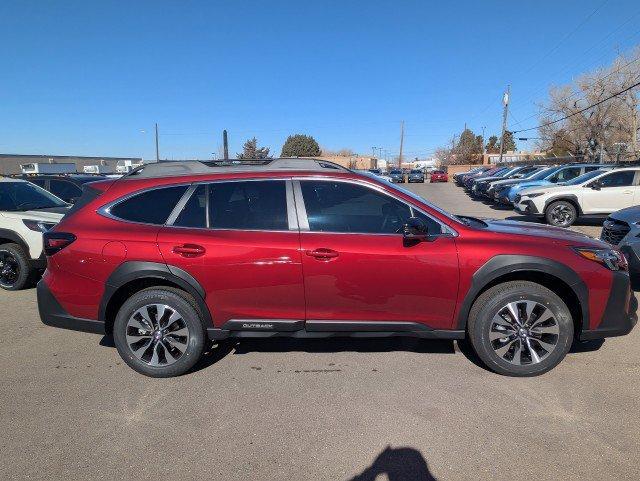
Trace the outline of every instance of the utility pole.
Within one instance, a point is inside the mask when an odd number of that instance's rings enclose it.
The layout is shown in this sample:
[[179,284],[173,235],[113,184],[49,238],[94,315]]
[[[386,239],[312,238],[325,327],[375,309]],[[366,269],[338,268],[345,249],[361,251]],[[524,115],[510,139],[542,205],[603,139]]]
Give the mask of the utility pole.
[[502,131],[500,144],[499,159],[498,163],[501,164],[502,162],[504,150],[504,141],[506,130],[507,125],[508,107],[510,99],[510,85],[508,85],[507,89],[503,97],[503,102],[504,106],[502,127]]
[[372,158],[373,158],[377,157],[375,155],[375,151],[376,147],[371,147],[372,151]]
[[229,159],[228,150],[228,140],[227,129],[223,130],[223,150],[224,160],[228,160]]
[[158,125],[159,124],[155,123],[155,137],[156,157],[156,162],[159,162],[159,142],[158,129]]
[[402,160],[403,148],[404,128],[404,121],[401,121],[401,129],[400,146],[398,162],[398,168],[402,170]]

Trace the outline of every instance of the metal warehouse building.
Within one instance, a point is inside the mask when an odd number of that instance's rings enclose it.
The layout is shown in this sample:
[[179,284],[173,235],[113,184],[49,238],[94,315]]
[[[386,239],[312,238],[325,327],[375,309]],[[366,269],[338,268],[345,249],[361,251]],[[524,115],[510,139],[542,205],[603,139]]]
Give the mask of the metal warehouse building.
[[114,171],[118,162],[131,161],[135,163],[141,162],[142,158],[128,157],[124,158],[118,157],[97,157],[75,156],[37,155],[4,154],[0,154],[0,174],[7,175],[21,173],[21,165],[32,163],[75,163],[77,172],[83,172],[84,166],[95,165],[112,167]]

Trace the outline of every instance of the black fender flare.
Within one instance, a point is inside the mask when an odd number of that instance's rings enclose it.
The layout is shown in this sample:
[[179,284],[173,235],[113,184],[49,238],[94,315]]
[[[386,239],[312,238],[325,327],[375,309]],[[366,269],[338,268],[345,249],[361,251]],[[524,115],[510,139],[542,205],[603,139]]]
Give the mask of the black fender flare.
[[551,197],[545,201],[544,209],[543,209],[542,213],[546,213],[548,206],[553,202],[561,200],[565,200],[571,202],[576,208],[578,215],[582,215],[582,210],[577,196],[573,194],[559,194],[559,195]]
[[106,313],[109,302],[117,290],[131,281],[148,278],[165,280],[175,284],[190,294],[194,299],[204,317],[203,321],[209,326],[213,326],[211,314],[205,302],[206,292],[196,279],[187,272],[175,266],[171,266],[161,263],[138,261],[126,261],[119,265],[111,274],[105,283],[105,289],[99,307],[98,320],[106,323]]
[[12,230],[6,229],[0,229],[0,238],[9,240],[14,243],[18,244],[25,252],[30,258],[30,252],[29,247],[26,241],[16,232]]
[[589,296],[587,286],[577,273],[569,267],[557,261],[546,258],[534,256],[504,254],[495,256],[490,259],[473,274],[471,285],[463,300],[457,319],[457,329],[466,329],[467,319],[473,303],[483,288],[498,278],[511,273],[529,271],[539,272],[557,277],[570,287],[579,300],[582,313],[582,328],[587,329],[589,325],[589,309],[588,304]]

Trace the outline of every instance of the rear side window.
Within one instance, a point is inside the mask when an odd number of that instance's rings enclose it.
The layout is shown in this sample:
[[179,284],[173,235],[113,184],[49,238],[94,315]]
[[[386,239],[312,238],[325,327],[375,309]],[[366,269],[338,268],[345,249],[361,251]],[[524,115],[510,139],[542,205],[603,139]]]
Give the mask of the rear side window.
[[165,223],[167,219],[179,200],[186,191],[189,186],[175,186],[173,187],[158,188],[142,192],[131,197],[112,206],[109,211],[112,216],[125,220],[133,222],[161,225]]
[[209,184],[209,216],[210,228],[217,229],[270,230],[288,230],[286,191],[285,181],[241,181],[237,182],[222,182]]
[[206,219],[207,199],[207,186],[203,184],[197,187],[172,225],[176,226],[194,228],[205,228],[207,225]]

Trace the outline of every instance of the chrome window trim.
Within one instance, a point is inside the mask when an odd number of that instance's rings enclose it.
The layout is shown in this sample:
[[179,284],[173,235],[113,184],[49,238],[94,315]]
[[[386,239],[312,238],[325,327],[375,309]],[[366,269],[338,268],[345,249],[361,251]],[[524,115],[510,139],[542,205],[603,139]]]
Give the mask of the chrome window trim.
[[309,226],[308,219],[301,188],[300,182],[305,181],[323,181],[340,182],[353,184],[374,190],[395,200],[407,206],[413,215],[414,210],[424,215],[439,224],[443,230],[443,232],[433,237],[458,237],[458,232],[454,229],[420,208],[408,202],[393,195],[380,186],[371,183],[353,179],[345,179],[333,177],[322,177],[306,176],[304,177],[297,177],[293,180],[296,197],[296,204],[298,215],[298,220],[301,232],[310,232],[324,234],[370,235],[377,236],[402,236],[402,233],[383,233],[361,232],[311,231]]
[[181,213],[195,191],[197,187],[192,183],[187,189],[172,211],[169,216],[164,225],[172,225]]

